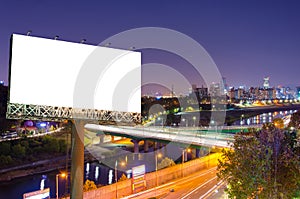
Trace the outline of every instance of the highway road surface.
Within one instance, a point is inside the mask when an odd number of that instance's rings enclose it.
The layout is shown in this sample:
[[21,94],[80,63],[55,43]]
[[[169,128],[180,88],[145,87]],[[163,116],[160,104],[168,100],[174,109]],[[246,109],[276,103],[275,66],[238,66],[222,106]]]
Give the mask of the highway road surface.
[[225,198],[224,193],[224,183],[218,180],[216,174],[216,167],[206,169],[191,175],[184,177],[154,188],[135,194],[122,198],[125,199],[143,199],[147,198],[174,199],[174,198],[179,199],[206,199],[221,198]]

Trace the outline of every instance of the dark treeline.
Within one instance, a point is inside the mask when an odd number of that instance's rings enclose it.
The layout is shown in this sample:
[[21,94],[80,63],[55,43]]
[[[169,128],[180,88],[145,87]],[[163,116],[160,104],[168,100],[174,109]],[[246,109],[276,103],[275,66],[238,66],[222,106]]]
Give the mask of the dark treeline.
[[10,166],[14,166],[25,163],[35,161],[47,159],[47,158],[59,155],[64,155],[66,152],[66,141],[64,140],[49,136],[45,136],[41,137],[33,138],[27,139],[29,138],[23,138],[18,140],[3,142],[0,143],[0,168],[6,168]]

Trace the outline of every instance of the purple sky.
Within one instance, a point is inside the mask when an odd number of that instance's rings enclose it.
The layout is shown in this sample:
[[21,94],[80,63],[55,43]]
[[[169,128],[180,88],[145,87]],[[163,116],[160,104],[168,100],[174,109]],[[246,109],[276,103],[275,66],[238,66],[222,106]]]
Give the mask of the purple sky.
[[[267,1],[257,0],[245,1],[215,0],[199,1],[158,1],[154,0],[148,1],[135,0],[125,1],[108,1],[104,3],[100,1],[82,1],[30,0],[22,1],[12,0],[0,3],[0,80],[8,81],[9,40],[12,33],[26,34],[27,30],[32,30],[32,36],[52,38],[57,34],[62,40],[79,42],[83,38],[87,39],[87,43],[96,45],[105,39],[119,32],[134,28],[151,26],[169,28],[179,31],[191,37],[200,43],[208,52],[216,63],[222,75],[226,77],[228,85],[239,86],[237,85],[255,86],[262,85],[262,78],[269,75],[271,86],[284,85],[299,85],[300,63],[300,1],[295,0],[279,1],[273,0]],[[187,67],[183,62],[176,62],[169,56],[161,56],[157,53],[145,55],[145,61],[154,61],[166,63],[177,69]],[[191,81],[201,84],[196,78],[191,77]]]

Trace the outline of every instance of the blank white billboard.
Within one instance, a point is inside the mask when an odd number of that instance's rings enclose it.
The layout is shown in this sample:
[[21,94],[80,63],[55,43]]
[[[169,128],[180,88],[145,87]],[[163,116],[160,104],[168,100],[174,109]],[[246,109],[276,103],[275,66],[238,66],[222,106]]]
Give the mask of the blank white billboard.
[[83,44],[14,34],[12,36],[12,46],[10,76],[10,103],[53,106],[116,111],[133,112],[141,113],[141,53],[132,51]]

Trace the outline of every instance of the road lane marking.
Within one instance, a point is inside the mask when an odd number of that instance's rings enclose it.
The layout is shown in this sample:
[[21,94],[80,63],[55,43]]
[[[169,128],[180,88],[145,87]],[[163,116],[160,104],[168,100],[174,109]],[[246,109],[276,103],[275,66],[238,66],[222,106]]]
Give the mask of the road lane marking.
[[203,195],[198,199],[202,199],[206,197],[206,196],[210,196],[213,192],[214,189],[216,189],[216,190],[222,186],[225,182],[226,181],[221,181],[219,182],[215,185]]
[[189,197],[192,193],[196,192],[196,191],[204,186],[213,180],[217,178],[217,176],[214,177],[207,181],[203,184],[192,191],[183,197],[181,198],[183,199]]
[[[182,183],[190,181],[195,179],[201,176],[211,173],[212,171],[216,171],[216,167],[212,167],[214,168],[211,168],[202,173],[198,174],[195,176],[189,177],[191,176],[187,176],[182,179],[182,178],[177,179],[172,182],[167,183],[144,191],[134,194],[127,196],[121,198],[123,199],[128,199],[140,196],[142,195],[161,188],[175,184],[179,182],[182,184]],[[193,175],[192,173],[191,175]],[[215,176],[214,178],[216,178]]]

